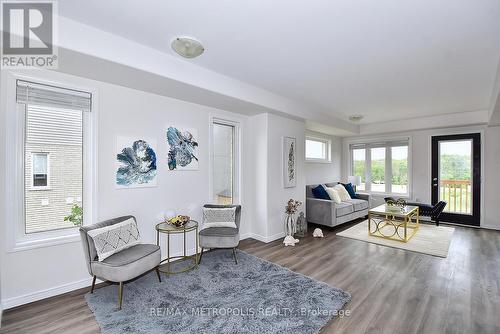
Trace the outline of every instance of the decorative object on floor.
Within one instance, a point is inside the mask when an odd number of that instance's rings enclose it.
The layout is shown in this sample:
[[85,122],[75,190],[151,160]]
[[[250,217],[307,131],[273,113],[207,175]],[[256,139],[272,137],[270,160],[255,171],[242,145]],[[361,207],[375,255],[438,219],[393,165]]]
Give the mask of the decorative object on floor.
[[[86,294],[85,298],[98,323],[103,334],[134,333],[298,333],[308,334],[318,333],[344,306],[350,299],[349,293],[248,254],[242,251],[237,251],[241,265],[235,266],[229,253],[220,250],[205,253],[206,258],[197,270],[170,276],[166,285],[155,282],[153,275],[148,275],[128,284],[127,307],[121,312],[117,312],[110,301],[113,296],[113,287],[106,286],[96,290],[94,294]],[[166,313],[170,310],[179,310],[175,315]],[[243,312],[223,312],[229,309]],[[210,311],[221,311],[215,316]],[[276,312],[266,312],[261,310],[271,310]]]
[[[166,234],[166,249],[167,257],[160,262],[160,264],[166,263],[166,269],[159,267],[159,271],[168,274],[175,274],[187,271],[198,266],[198,222],[193,220],[189,220],[181,226],[176,226],[167,222],[158,223],[155,228],[156,230],[157,238],[156,236],[157,245],[160,246],[160,234]],[[177,235],[182,233],[183,237],[183,255],[171,256],[170,251],[170,242],[171,235]],[[187,256],[187,234],[193,231],[195,232],[195,254]],[[171,269],[171,262],[176,260],[177,265],[177,269]],[[191,264],[181,266],[179,263],[183,264],[187,261],[191,261]],[[188,218],[186,215],[183,219]]]
[[447,257],[450,244],[453,236],[454,228],[449,227],[437,226],[426,224],[420,224],[418,233],[406,243],[398,241],[371,236],[369,236],[366,232],[368,228],[368,221],[366,220],[356,225],[337,234],[339,236],[345,237],[390,247],[431,255],[441,257]]
[[157,173],[156,148],[156,140],[151,139],[147,140],[142,139],[136,140],[124,137],[117,137],[116,176],[116,188],[123,188],[155,187],[157,184]]
[[190,221],[190,217],[185,215],[178,215],[176,216],[171,218],[167,220],[167,223],[176,227],[182,227],[187,224]]
[[[419,208],[419,212],[420,216],[430,217],[432,222],[434,222],[439,227],[440,217],[447,204],[447,201],[440,201],[434,205],[427,204],[414,202],[409,202],[405,205],[418,206]],[[396,200],[391,197],[386,197],[385,200],[387,204]]]
[[296,232],[294,236],[301,237],[305,237],[307,233],[307,222],[305,218],[304,212],[300,212],[299,216],[296,223]]
[[296,228],[295,215],[297,211],[299,206],[301,206],[302,202],[291,199],[289,199],[285,208],[285,236],[293,236],[296,232]]
[[299,242],[299,239],[296,239],[292,236],[289,235],[285,237],[283,242],[285,246],[295,246],[295,244]]
[[181,130],[175,127],[169,127],[167,131],[167,142],[169,150],[168,153],[168,164],[169,170],[198,170],[199,166],[198,155],[198,131],[195,129],[185,129]]
[[[115,225],[132,220],[136,223],[135,217],[131,216],[124,216],[117,218],[108,220],[95,224],[87,226],[83,226],[79,229],[84,251],[88,271],[93,278],[91,292],[92,294],[95,286],[96,278],[113,282],[119,283],[118,298],[118,310],[122,307],[123,286],[124,282],[129,281],[149,271],[155,269],[157,274],[158,280],[162,282],[158,268],[161,258],[161,252],[159,246],[150,244],[136,244],[131,247],[122,250],[106,258],[102,261],[98,261],[98,253],[94,242],[89,234],[94,230]],[[113,310],[115,305],[113,295],[109,290],[113,288],[108,286],[107,302],[110,309]]]
[[396,205],[391,206],[387,204],[384,204],[369,210],[368,219],[368,234],[372,236],[389,239],[402,242],[408,242],[417,232],[420,226],[419,215],[419,208],[415,206],[400,206],[404,203],[400,201],[396,203]]
[[313,237],[318,238],[323,238],[324,236],[322,230],[318,228],[315,228],[314,232],[313,230]]
[[356,191],[357,186],[360,186],[362,181],[362,180],[361,176],[349,176],[348,179],[348,183],[351,183],[353,186],[354,187],[354,191]]
[[291,137],[283,137],[283,164],[284,186],[286,188],[296,187],[296,180],[297,176],[296,172],[296,139]]
[[[200,264],[205,249],[214,249],[221,248],[232,249],[235,263],[238,264],[236,253],[236,248],[238,245],[240,236],[239,231],[241,216],[241,205],[214,205],[208,204],[203,206],[203,224],[202,229],[199,233],[201,252],[199,259]],[[223,217],[225,221],[222,226],[214,226],[206,227],[204,222],[211,223],[215,222],[211,219],[215,217]],[[231,228],[228,224],[228,215],[232,210],[234,214],[233,214],[230,219],[235,219],[231,222],[236,226]],[[219,215],[214,213],[214,211],[220,211]]]

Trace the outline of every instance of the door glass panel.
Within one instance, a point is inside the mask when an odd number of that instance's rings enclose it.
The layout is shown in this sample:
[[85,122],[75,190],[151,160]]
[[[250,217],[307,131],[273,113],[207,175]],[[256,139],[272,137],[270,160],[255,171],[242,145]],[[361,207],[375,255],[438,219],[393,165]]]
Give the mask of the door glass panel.
[[468,214],[472,214],[472,140],[458,140],[454,141],[443,141],[439,142],[439,199],[448,203],[444,211],[452,213]]
[[217,204],[233,204],[234,198],[234,190],[233,186],[234,174],[234,126],[222,124],[214,123],[213,128],[213,197]]
[[386,192],[385,181],[385,170],[386,150],[385,146],[380,148],[372,148],[371,151],[371,190],[374,192]]
[[365,153],[366,155],[365,149],[354,149],[353,152],[353,175],[362,177],[361,178],[361,183],[358,187],[357,185],[357,190],[366,190],[365,169]]

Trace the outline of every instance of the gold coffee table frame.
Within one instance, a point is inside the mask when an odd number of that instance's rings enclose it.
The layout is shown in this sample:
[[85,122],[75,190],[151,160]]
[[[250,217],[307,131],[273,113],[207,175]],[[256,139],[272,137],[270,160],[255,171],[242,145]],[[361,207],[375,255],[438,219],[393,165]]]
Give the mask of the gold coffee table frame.
[[[417,232],[419,228],[419,206],[406,206],[397,211],[389,210],[387,205],[385,204],[369,210],[368,216],[368,235],[403,242],[408,242]],[[386,227],[389,226],[389,233],[382,230]]]
[[[194,268],[198,266],[198,221],[191,220],[182,227],[176,227],[166,222],[163,222],[156,225],[155,228],[157,232],[157,245],[160,246],[160,233],[166,234],[167,246],[167,258],[163,259],[160,263],[159,271],[160,271],[166,274],[175,274],[185,272]],[[170,235],[174,234],[183,234],[183,255],[177,256],[170,256]],[[195,231],[196,235],[195,254],[193,255],[187,256],[186,243],[186,238],[187,232]],[[170,271],[170,265],[173,260],[182,261],[190,260],[194,263],[178,271]],[[167,265],[167,269],[162,269],[161,264],[165,263],[165,261]]]

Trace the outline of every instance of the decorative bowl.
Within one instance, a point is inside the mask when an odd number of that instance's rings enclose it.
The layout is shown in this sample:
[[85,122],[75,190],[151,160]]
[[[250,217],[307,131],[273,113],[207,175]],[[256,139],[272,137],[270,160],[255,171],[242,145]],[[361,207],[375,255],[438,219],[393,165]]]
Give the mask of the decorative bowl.
[[167,219],[167,223],[176,227],[182,227],[190,221],[190,217],[185,215],[178,215],[174,217],[168,220]]

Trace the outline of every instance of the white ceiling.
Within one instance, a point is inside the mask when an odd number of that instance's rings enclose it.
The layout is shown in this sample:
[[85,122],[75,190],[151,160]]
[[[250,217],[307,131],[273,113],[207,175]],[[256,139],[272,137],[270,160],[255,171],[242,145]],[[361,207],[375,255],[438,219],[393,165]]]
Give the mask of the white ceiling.
[[337,0],[333,1],[247,0],[192,1],[188,0],[151,1],[111,0],[66,0],[59,2],[60,15],[154,48],[171,55],[170,40],[179,35],[192,36],[202,41],[207,51],[200,57],[189,61],[206,68],[311,106],[320,106],[331,114],[346,119],[351,114],[364,114],[366,123],[489,109],[500,56],[500,1],[496,0]]

